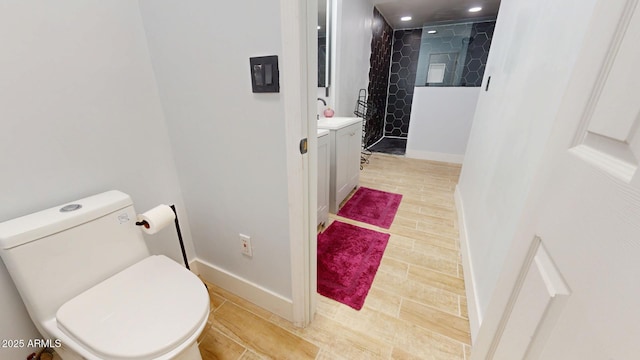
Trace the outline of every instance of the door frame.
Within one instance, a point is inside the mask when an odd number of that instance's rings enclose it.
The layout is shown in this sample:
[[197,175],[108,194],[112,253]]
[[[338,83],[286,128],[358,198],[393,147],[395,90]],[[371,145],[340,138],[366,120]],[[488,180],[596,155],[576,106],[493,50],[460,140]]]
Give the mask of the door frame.
[[[281,0],[282,64],[280,71],[283,94],[287,149],[287,172],[288,178],[290,254],[292,293],[292,321],[295,326],[305,327],[313,320],[316,304],[316,275],[317,239],[316,230],[317,210],[317,132],[315,98],[317,86],[317,71],[310,71],[317,67],[317,0]],[[300,140],[307,138],[307,154],[300,154]]]

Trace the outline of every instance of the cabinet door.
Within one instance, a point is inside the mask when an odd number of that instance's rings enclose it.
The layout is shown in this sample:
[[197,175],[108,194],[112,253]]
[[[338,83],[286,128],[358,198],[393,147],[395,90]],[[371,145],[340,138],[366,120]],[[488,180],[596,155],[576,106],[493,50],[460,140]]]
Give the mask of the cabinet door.
[[362,127],[360,123],[353,125],[349,127],[349,148],[348,153],[349,159],[348,172],[349,170],[348,179],[348,184],[350,191],[357,186],[359,182],[360,168],[361,146],[361,137],[362,139],[361,131]]
[[350,167],[352,167],[352,156],[350,155],[352,144],[351,138],[353,137],[350,127],[339,129],[336,133],[335,150],[335,165],[336,203],[336,211],[341,202],[349,193],[351,189],[349,187],[352,174]]
[[318,205],[318,225],[322,223],[326,223],[329,209],[329,189],[330,157],[329,136],[327,135],[318,138],[318,181],[317,185]]

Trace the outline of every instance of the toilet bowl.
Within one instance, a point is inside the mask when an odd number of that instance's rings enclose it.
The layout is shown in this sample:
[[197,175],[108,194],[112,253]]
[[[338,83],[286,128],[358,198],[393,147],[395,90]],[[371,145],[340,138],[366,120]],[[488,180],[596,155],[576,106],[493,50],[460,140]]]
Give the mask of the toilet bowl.
[[196,341],[206,325],[209,312],[209,299],[207,290],[198,277],[165,255],[150,255],[139,228],[135,224],[135,213],[130,196],[118,191],[110,191],[9,221],[0,224],[0,254],[23,300],[33,322],[44,338],[61,347],[55,349],[63,359],[201,359]]

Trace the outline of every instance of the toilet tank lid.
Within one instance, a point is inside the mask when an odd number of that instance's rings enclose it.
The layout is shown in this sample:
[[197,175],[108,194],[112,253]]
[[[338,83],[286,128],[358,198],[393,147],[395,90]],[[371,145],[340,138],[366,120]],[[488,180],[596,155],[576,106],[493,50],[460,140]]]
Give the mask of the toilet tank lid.
[[0,223],[0,249],[7,250],[71,228],[98,218],[133,204],[129,195],[116,190],[112,190],[61,205]]

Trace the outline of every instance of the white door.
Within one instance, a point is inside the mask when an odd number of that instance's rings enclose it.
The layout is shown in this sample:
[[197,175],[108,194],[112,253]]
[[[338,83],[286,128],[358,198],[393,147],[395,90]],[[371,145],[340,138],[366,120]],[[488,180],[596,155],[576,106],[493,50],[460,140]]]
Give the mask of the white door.
[[600,0],[595,9],[584,44],[562,102],[549,143],[529,199],[507,263],[472,350],[472,359],[640,359],[640,175],[638,170],[640,154],[640,11],[637,0]]

